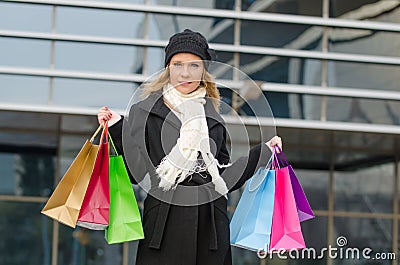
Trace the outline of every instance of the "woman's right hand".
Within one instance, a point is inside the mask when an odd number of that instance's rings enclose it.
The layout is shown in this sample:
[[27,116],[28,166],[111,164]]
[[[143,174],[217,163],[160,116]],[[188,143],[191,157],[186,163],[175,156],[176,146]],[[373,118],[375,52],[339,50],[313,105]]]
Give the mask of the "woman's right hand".
[[108,121],[108,126],[111,126],[117,122],[121,119],[121,115],[120,115],[114,111],[105,106],[98,110],[98,114],[97,115],[99,124],[103,125],[105,121]]

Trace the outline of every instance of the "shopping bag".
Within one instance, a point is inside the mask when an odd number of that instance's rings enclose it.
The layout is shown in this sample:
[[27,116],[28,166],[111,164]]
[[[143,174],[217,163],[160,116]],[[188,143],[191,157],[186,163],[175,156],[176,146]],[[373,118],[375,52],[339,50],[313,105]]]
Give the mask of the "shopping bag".
[[[272,222],[271,235],[269,251],[280,250],[300,249],[306,247],[301,229],[300,223],[293,191],[290,178],[289,167],[278,168],[275,168],[276,180],[274,199],[274,206]],[[273,153],[277,156],[276,152]]]
[[112,145],[115,155],[110,155],[109,173],[110,195],[110,209],[109,224],[105,232],[106,241],[110,244],[142,239],[144,238],[144,235],[140,213],[135,196],[122,156],[118,154],[110,135],[110,141]]
[[[281,154],[277,157],[282,165],[283,167],[287,167],[289,172],[292,187],[295,199],[298,214],[300,222],[315,218],[315,216],[307,199],[303,189],[292,167],[288,162],[284,154],[280,148],[279,146],[276,146],[280,153],[278,154]],[[282,159],[279,158],[280,156]]]
[[93,140],[102,127],[100,125],[96,131],[90,139],[86,141],[78,154],[68,169],[52,194],[46,204],[41,213],[54,219],[64,224],[74,228],[76,224],[81,207],[90,179],[96,158],[99,149],[98,145],[93,144]]
[[274,207],[275,173],[275,171],[270,169],[271,158],[270,160],[265,168],[259,168],[249,181],[247,183],[239,201],[230,223],[230,229],[231,245],[255,251],[267,251],[269,247],[272,222],[272,215]]
[[96,159],[92,174],[86,192],[78,218],[77,225],[94,230],[104,230],[107,226],[109,222],[109,209],[110,205],[109,192],[109,176],[108,172],[109,168],[108,133],[108,127],[107,122],[104,125],[103,133],[101,137],[99,150]]

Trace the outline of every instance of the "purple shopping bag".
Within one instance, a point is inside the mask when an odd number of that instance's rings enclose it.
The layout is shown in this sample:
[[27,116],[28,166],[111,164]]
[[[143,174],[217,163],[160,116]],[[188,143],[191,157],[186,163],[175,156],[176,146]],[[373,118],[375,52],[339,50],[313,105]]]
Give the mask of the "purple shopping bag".
[[289,172],[290,176],[291,183],[294,195],[297,208],[297,210],[300,222],[308,220],[314,218],[315,216],[312,210],[308,201],[301,185],[292,167],[288,162],[284,154],[279,146],[274,147],[279,150],[279,154],[277,154],[278,159],[280,156],[283,160],[279,159],[279,163],[280,161],[282,165],[282,167],[287,167]]

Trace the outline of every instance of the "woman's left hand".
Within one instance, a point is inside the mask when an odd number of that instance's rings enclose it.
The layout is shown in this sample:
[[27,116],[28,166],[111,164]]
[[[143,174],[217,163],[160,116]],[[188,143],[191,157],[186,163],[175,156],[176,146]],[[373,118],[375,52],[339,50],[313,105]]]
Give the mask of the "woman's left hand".
[[[274,136],[274,137],[270,139],[270,140],[265,143],[269,148],[273,153],[274,146],[279,146],[281,150],[283,149],[282,144],[282,139],[278,136]],[[279,150],[278,151],[279,153]]]

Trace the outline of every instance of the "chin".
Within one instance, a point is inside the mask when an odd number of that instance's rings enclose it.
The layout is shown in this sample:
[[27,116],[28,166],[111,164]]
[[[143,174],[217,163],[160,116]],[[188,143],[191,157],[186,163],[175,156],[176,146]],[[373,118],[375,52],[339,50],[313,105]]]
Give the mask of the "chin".
[[185,94],[189,94],[195,91],[196,89],[196,87],[184,87],[178,86],[177,89],[180,93]]

